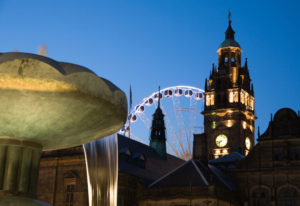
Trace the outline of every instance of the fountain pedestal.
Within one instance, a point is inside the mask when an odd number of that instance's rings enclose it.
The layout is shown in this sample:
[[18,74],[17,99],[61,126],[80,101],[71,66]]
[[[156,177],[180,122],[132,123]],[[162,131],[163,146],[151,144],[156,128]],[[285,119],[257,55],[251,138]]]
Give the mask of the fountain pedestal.
[[38,144],[30,142],[13,139],[9,139],[1,138],[0,143],[0,205],[12,206],[21,205],[49,205],[32,199],[36,197],[37,186],[39,167],[40,158],[42,150],[42,146]]

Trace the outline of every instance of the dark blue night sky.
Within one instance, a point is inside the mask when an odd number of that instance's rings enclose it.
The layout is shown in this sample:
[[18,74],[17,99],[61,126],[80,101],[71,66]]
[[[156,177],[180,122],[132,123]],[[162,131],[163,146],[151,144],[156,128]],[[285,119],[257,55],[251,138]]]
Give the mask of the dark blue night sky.
[[257,126],[261,126],[261,132],[265,131],[271,114],[283,107],[290,107],[296,111],[300,110],[300,64],[299,60],[300,36],[300,1],[223,1],[175,0],[86,1],[66,1],[42,0],[36,1],[0,0],[0,14],[1,36],[0,45],[2,53],[16,49],[23,52],[31,52],[36,53],[40,44],[45,44],[48,50],[48,56],[57,60],[71,62],[83,65],[95,71],[100,76],[108,79],[129,94],[129,84],[132,83],[133,95],[133,104],[137,103],[144,97],[155,91],[159,84],[162,88],[175,85],[189,85],[204,88],[204,80],[209,74],[213,63],[217,63],[217,50],[224,37],[228,22],[227,15],[230,8],[232,15],[232,26],[236,33],[236,39],[240,44],[243,51],[242,55],[243,63],[247,56],[250,74],[254,84],[256,103]]

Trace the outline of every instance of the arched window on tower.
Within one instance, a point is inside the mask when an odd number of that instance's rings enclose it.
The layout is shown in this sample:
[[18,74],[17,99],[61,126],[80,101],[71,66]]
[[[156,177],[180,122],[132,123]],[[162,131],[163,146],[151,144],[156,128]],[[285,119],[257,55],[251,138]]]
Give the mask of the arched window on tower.
[[286,186],[280,189],[279,190],[278,196],[279,200],[279,205],[282,206],[299,206],[299,203],[298,192],[294,187],[288,186]]
[[252,206],[270,206],[270,202],[271,198],[270,197],[270,193],[268,189],[264,187],[260,186],[259,186],[254,190],[252,191],[251,196],[251,200]]
[[236,66],[236,59],[235,58],[231,58],[231,66],[234,66],[232,67]]

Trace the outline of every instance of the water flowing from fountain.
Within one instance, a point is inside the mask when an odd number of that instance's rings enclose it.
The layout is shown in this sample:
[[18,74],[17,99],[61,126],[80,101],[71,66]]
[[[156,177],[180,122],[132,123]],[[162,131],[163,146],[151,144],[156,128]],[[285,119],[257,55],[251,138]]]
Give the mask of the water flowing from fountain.
[[118,167],[118,142],[117,133],[110,136],[84,145],[83,146],[84,148],[87,172],[88,184],[89,206],[116,206],[117,204]]

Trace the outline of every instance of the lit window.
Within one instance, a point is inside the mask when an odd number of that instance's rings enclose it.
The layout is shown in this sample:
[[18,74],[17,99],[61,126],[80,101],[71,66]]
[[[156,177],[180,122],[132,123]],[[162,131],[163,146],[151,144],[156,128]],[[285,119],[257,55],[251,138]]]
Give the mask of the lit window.
[[243,90],[240,94],[241,103],[244,104],[245,102],[245,98]]
[[234,97],[233,96],[234,100],[232,101],[237,102],[238,102],[238,92],[236,90],[233,95]]
[[233,103],[233,97],[234,99],[233,95],[233,92],[229,92],[229,102],[232,103]]
[[206,98],[206,106],[210,106],[210,95],[207,95]]
[[247,125],[246,121],[242,121],[242,125],[243,129],[247,129]]
[[214,120],[211,125],[212,129],[215,129],[216,127],[216,122]]
[[250,106],[253,111],[254,109],[254,99],[252,97],[250,101]]
[[244,99],[246,107],[247,106],[250,104],[248,104],[249,98],[248,93],[246,91],[244,95],[245,95]]
[[233,120],[227,120],[226,123],[227,128],[228,127],[232,127],[233,125]]
[[252,132],[253,132],[253,126],[251,124],[249,127]]
[[214,95],[213,93],[211,96],[211,105],[214,105],[215,102]]
[[210,106],[214,105],[214,101],[215,103],[214,98],[214,94],[212,94],[208,95],[210,94],[206,95],[206,106]]

